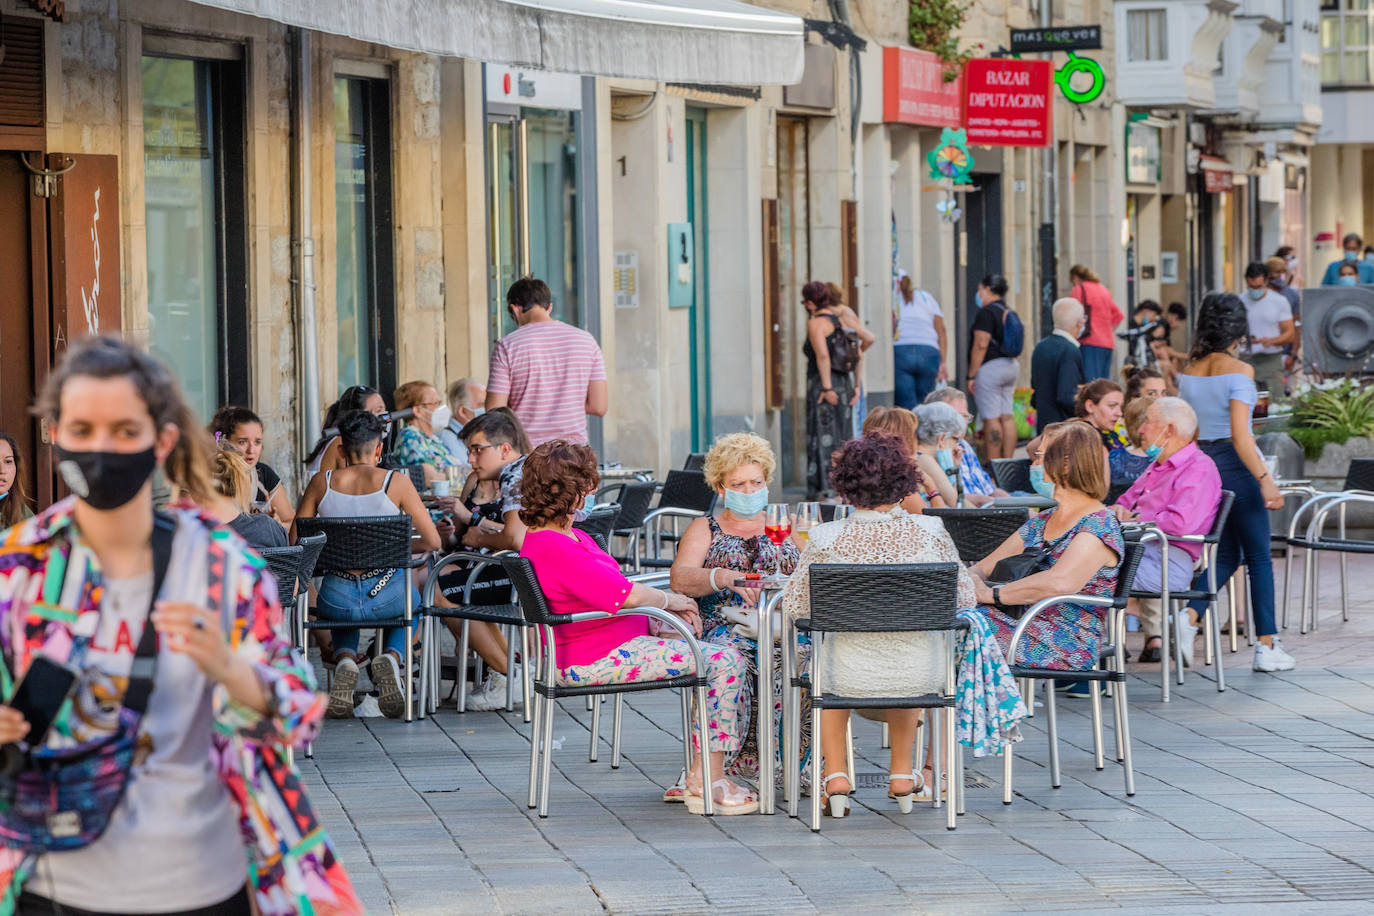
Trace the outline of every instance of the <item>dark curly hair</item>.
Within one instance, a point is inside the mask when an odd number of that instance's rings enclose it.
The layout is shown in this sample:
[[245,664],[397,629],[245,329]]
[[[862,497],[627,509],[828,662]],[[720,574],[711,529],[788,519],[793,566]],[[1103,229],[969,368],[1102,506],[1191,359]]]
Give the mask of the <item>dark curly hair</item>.
[[339,420],[340,446],[343,454],[350,459],[364,458],[384,438],[386,430],[385,422],[379,417],[365,410],[356,410],[343,414]]
[[1190,355],[1191,360],[1201,359],[1213,353],[1226,351],[1238,341],[1248,336],[1249,331],[1246,307],[1240,297],[1231,293],[1212,293],[1203,298],[1197,314],[1193,345]]
[[533,450],[524,461],[520,490],[521,508],[519,512],[520,519],[530,528],[543,527],[560,522],[572,515],[582,504],[587,494],[596,490],[599,480],[597,457],[590,447],[560,439],[556,439],[544,443]]
[[856,508],[871,508],[899,503],[921,487],[922,477],[906,446],[897,437],[874,432],[847,442],[835,453],[831,482],[838,495]]
[[811,281],[802,286],[801,295],[805,302],[809,302],[817,309],[825,308],[832,304],[828,285],[822,281]]

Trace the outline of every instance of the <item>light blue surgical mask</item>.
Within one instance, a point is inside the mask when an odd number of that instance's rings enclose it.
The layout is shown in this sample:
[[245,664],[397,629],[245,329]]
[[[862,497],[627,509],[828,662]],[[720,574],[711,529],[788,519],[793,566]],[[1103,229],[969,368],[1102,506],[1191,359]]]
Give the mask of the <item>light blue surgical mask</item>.
[[1357,251],[1346,250],[1344,253],[1345,260],[1350,261],[1356,261],[1359,257],[1359,252]]
[[755,492],[749,493],[728,489],[724,490],[724,502],[726,509],[740,519],[751,518],[764,511],[768,503],[768,490],[766,486]]
[[484,415],[486,413],[486,409],[482,407],[473,408],[474,418]]
[[1162,446],[1156,444],[1145,449],[1145,455],[1152,461],[1156,461],[1162,453]]
[[1247,288],[1247,295],[1253,300],[1258,300],[1264,297],[1267,291],[1264,287],[1259,288]]
[[975,302],[976,306],[981,307],[983,303],[981,291],[975,292]]
[[954,471],[955,465],[952,449],[946,448],[936,450],[936,459],[941,470],[947,473]]
[[1036,493],[1047,499],[1054,499],[1055,484],[1045,478],[1043,465],[1032,465],[1029,469],[1029,474],[1032,487]]
[[1356,276],[1345,275],[1337,277],[1336,284],[1343,286],[1356,286],[1358,282],[1358,277]]
[[5,493],[0,493],[0,502],[3,502],[9,495],[8,489]]

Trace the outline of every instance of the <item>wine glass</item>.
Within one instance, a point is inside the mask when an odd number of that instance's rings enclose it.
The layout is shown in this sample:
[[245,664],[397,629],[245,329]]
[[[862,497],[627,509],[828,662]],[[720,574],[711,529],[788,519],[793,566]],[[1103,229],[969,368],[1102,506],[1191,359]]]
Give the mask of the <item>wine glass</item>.
[[849,518],[853,511],[853,507],[847,504],[837,504],[834,508],[834,521],[841,521]]
[[[785,504],[768,504],[766,508],[764,534],[775,545],[780,547],[792,533],[792,523],[788,511],[789,507]],[[775,556],[775,577],[781,577],[781,555],[779,551]]]
[[809,540],[809,530],[821,522],[820,509],[820,504],[816,502],[801,502],[796,505],[795,536],[803,545]]

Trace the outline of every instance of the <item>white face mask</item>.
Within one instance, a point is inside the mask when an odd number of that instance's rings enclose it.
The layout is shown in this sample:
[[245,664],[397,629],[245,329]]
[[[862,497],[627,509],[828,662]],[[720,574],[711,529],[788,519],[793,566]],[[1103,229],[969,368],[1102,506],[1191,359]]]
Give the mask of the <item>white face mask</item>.
[[443,404],[433,411],[430,418],[430,423],[433,429],[438,430],[446,428],[452,419],[452,414],[451,410],[447,404]]

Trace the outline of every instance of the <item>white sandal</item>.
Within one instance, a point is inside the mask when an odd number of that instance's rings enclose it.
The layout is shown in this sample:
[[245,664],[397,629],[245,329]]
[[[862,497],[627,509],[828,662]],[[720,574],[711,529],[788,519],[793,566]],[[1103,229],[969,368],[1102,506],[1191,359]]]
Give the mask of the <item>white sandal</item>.
[[[840,818],[847,816],[850,810],[850,794],[853,788],[851,783],[851,790],[841,793],[830,793],[823,789],[822,800],[831,817]],[[839,778],[849,779],[848,772],[841,771],[824,776],[823,787],[827,787],[832,780]]]
[[[924,770],[920,776],[921,782],[914,796],[914,800],[925,803],[933,803],[935,799],[932,783],[924,779]],[[947,800],[948,794],[948,775],[942,772],[940,780],[940,797],[941,801]],[[895,776],[889,778],[900,778]]]
[[[759,809],[759,802],[753,793],[725,778],[720,778],[712,782],[713,808],[714,814],[730,816],[756,813]],[[688,789],[684,800],[689,814],[705,815],[705,798],[701,795],[693,793]]]
[[686,770],[680,772],[678,780],[663,793],[663,801],[666,803],[683,803],[687,795],[686,782]]
[[[912,811],[913,801],[924,788],[925,784],[923,774],[916,774],[912,773],[902,774],[891,773],[889,777],[889,785],[888,798],[896,800],[901,814],[908,814]],[[914,784],[912,790],[904,794],[894,794],[891,788],[891,783],[895,780],[911,780]]]

